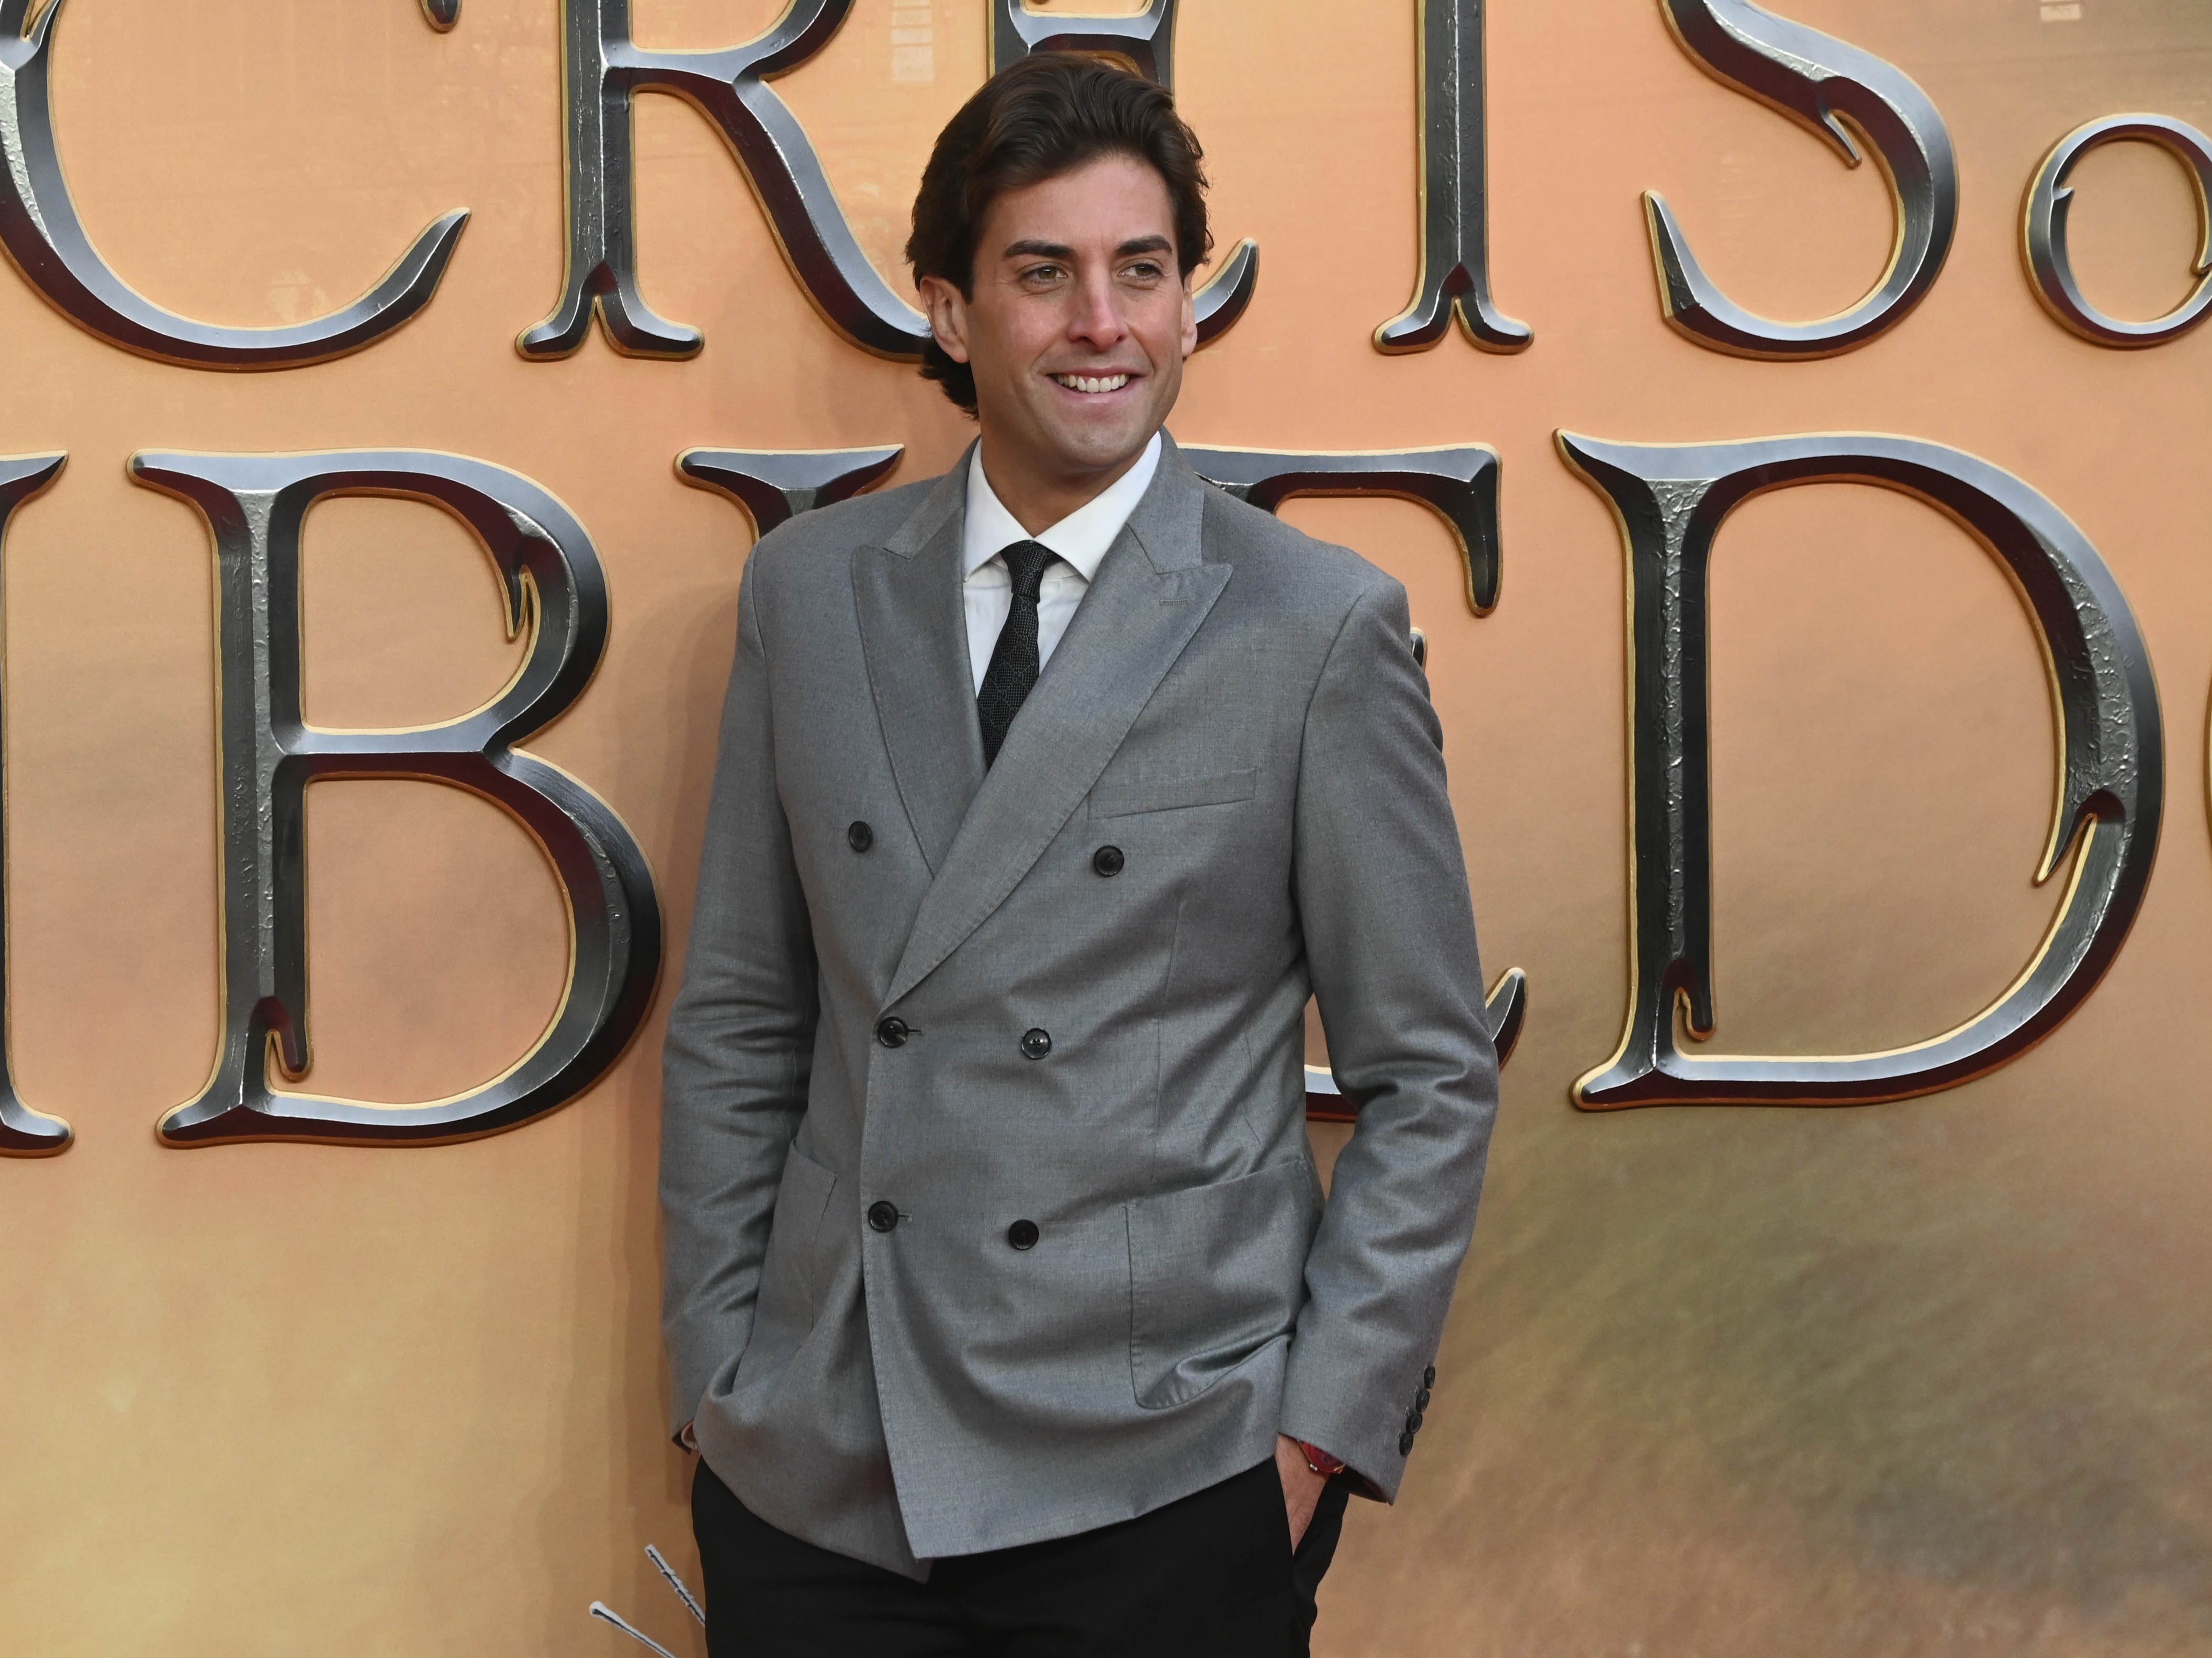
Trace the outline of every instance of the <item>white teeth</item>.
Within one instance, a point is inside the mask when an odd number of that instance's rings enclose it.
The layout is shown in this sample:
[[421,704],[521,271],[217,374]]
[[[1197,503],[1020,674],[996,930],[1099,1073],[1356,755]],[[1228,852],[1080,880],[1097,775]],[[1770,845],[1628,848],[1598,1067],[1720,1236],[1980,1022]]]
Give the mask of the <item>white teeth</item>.
[[1119,390],[1128,382],[1129,376],[1126,374],[1103,377],[1089,377],[1076,375],[1057,375],[1053,377],[1064,386],[1084,393],[1100,393]]

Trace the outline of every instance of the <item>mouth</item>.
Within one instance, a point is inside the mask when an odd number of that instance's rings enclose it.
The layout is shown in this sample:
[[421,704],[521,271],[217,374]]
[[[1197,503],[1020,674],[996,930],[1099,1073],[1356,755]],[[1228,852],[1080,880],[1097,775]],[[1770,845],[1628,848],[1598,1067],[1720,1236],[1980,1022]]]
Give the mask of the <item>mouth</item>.
[[1129,385],[1133,376],[1124,371],[1097,375],[1087,375],[1074,374],[1053,374],[1047,376],[1066,390],[1085,396],[1098,396],[1117,392]]

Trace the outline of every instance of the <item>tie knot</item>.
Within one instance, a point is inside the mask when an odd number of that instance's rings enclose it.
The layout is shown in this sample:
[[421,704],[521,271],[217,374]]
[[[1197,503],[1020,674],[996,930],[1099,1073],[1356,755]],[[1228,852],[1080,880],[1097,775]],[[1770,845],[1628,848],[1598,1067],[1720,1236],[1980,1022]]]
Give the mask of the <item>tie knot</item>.
[[1058,556],[1049,549],[1036,542],[1025,540],[1013,544],[1002,550],[1000,555],[1009,572],[1014,589],[1021,597],[1033,603],[1036,601],[1040,594],[1042,576],[1046,569]]

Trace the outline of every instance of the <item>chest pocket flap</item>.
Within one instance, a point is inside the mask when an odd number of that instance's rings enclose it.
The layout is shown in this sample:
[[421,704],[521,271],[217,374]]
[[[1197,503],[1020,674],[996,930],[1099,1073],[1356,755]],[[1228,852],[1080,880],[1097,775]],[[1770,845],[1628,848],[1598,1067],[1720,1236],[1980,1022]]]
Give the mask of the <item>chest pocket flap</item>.
[[1158,779],[1134,779],[1103,783],[1091,795],[1089,815],[1094,819],[1245,801],[1255,796],[1259,772],[1255,767],[1207,775]]

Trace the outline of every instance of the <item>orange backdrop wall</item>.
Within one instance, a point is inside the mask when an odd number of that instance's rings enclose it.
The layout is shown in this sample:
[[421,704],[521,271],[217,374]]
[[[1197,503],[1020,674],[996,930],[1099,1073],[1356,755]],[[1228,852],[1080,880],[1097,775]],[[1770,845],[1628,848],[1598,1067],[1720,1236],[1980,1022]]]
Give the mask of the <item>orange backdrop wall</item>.
[[[2019,254],[2021,196],[2044,152],[2082,120],[2137,108],[2212,127],[2212,10],[2197,0],[1790,0],[1789,15],[1891,61],[1927,90],[1957,143],[1964,203],[1950,262],[1923,306],[1865,349],[1813,363],[1750,362],[1701,349],[1662,320],[1638,193],[1663,189],[1716,280],[1754,311],[1810,319],[1846,307],[1880,277],[1893,234],[1885,181],[1699,71],[1649,0],[1496,0],[1489,21],[1492,272],[1499,305],[1535,331],[1525,353],[1378,354],[1369,336],[1407,304],[1419,254],[1414,0],[1183,0],[1174,82],[1210,155],[1217,238],[1262,249],[1250,311],[1194,363],[1171,428],[1185,443],[1315,451],[1489,443],[1503,459],[1504,600],[1478,621],[1443,525],[1405,502],[1299,501],[1285,513],[1403,579],[1425,634],[1489,969],[1525,968],[1531,1004],[1422,1448],[1395,1512],[1356,1505],[1316,1643],[1328,1655],[2168,1654],[2212,1643],[2212,1201],[2204,1007],[2212,992],[2212,843],[2204,816],[2212,331],[2139,353],[2087,344],[2039,308]],[[350,300],[438,213],[474,216],[434,302],[380,344],[315,367],[233,375],[155,363],[102,343],[0,270],[0,453],[69,452],[60,482],[16,516],[5,544],[9,1036],[22,1096],[75,1126],[66,1156],[0,1165],[0,1649],[28,1655],[619,1655],[628,1643],[585,1610],[602,1598],[681,1655],[704,1645],[640,1552],[652,1541],[691,1576],[684,1462],[664,1438],[654,1197],[659,1015],[598,1087],[520,1131],[448,1147],[161,1146],[154,1123],[204,1083],[217,1039],[219,883],[212,554],[200,519],[125,477],[133,452],[410,447],[475,455],[535,478],[588,526],[610,574],[613,642],[587,694],[531,747],[609,800],[647,850],[680,962],[749,522],[672,471],[679,450],[908,445],[895,483],[942,471],[971,429],[913,370],[845,344],[810,307],[720,137],[674,98],[639,100],[641,265],[654,307],[706,332],[696,359],[524,361],[512,342],[553,307],[563,268],[561,48],[555,0],[471,0],[443,34],[408,0],[69,0],[55,46],[59,134],[72,191],[100,251],[145,295],[195,319],[267,327]],[[1618,1041],[1629,974],[1623,557],[1612,515],[1553,451],[1554,428],[1679,443],[1841,429],[1908,434],[1979,454],[2043,490],[2098,544],[2144,626],[2166,717],[2167,818],[2148,902],[2110,976],[2053,1039],[1979,1082],[1891,1106],[1577,1113],[1566,1090]],[[2055,736],[2038,645],[2002,570],[1950,521],[1901,496],[1837,484],[1755,501],[1724,531],[1712,581],[1717,1037],[1727,1052],[1840,1053],[1932,1036],[1994,999],[2032,953],[2057,898],[2030,883],[2049,823]],[[544,857],[497,808],[425,781],[348,780],[309,790],[309,934],[317,1092],[398,1102],[447,1096],[497,1074],[536,1040],[562,990],[568,924]],[[309,518],[304,597],[307,717],[331,727],[445,720],[489,698],[514,667],[489,564],[458,523],[419,503],[347,499]],[[810,132],[866,251],[900,292],[906,210],[931,137],[985,73],[985,0],[863,0],[825,51],[776,85]],[[2116,315],[2152,317],[2188,290],[2201,237],[2195,192],[2166,156],[2126,143],[2082,165],[2073,226],[2083,286]],[[775,0],[636,0],[643,45],[727,46],[771,22]]]

